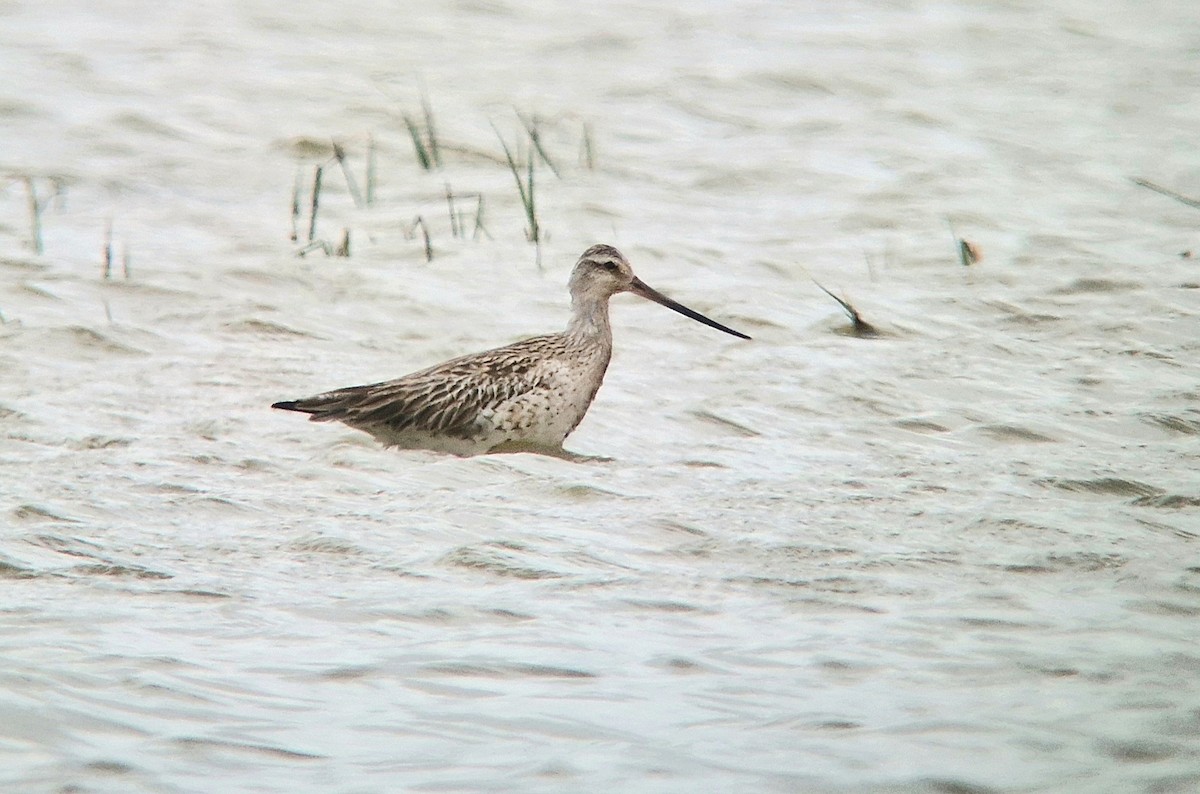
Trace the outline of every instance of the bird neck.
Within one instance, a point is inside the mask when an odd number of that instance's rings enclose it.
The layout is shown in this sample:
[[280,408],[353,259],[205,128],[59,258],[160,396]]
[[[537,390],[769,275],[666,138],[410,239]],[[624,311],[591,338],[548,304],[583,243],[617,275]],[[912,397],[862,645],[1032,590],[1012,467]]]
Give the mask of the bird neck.
[[611,345],[611,329],[608,308],[608,301],[607,296],[600,299],[588,297],[572,299],[572,316],[567,328],[567,335],[588,340],[601,340]]

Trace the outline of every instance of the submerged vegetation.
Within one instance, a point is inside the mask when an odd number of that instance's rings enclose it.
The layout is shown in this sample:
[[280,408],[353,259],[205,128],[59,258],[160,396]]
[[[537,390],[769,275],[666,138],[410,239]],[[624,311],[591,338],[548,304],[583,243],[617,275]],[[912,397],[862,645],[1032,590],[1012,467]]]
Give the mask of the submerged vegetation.
[[[418,112],[399,112],[397,128],[369,132],[358,154],[344,139],[325,144],[306,138],[296,147],[311,166],[298,166],[292,191],[290,238],[299,257],[319,250],[330,256],[349,256],[352,225],[364,224],[378,230],[380,215],[397,209],[411,220],[392,225],[406,240],[419,241],[427,263],[435,256],[434,238],[444,235],[452,241],[495,240],[484,219],[490,198],[508,204],[514,196],[483,189],[457,191],[443,178],[441,196],[434,200],[427,187],[427,174],[461,168],[469,177],[492,183],[495,165],[511,174],[524,223],[524,238],[533,245],[535,259],[539,266],[545,233],[538,173],[540,164],[559,180],[569,175],[547,135],[562,145],[565,134],[570,147],[577,138],[579,169],[595,169],[594,133],[589,123],[565,122],[566,116],[551,120],[516,109],[517,138],[508,138],[491,122],[499,148],[487,152],[443,141],[428,94],[421,89]],[[403,164],[386,162],[403,159],[405,146],[405,141],[421,177],[402,176]],[[321,225],[328,225],[327,208],[340,228],[340,243],[335,245],[321,233]],[[405,185],[403,197],[398,199],[381,190],[380,179]],[[343,190],[358,214],[345,225],[345,200],[338,208],[336,197]],[[335,162],[341,177],[330,195],[329,169]],[[445,200],[445,213],[435,212],[428,205]],[[361,215],[363,211],[374,214],[374,219]]]
[[412,115],[405,113],[401,116],[404,124],[410,135],[417,159],[422,168],[427,171],[442,167],[441,148],[438,141],[437,132],[431,105],[426,91],[422,88],[421,95],[421,102],[423,118],[423,125],[418,123]]
[[[504,151],[507,164],[514,178],[527,223],[526,238],[534,244],[537,255],[537,260],[540,268],[540,256],[541,228],[538,222],[535,195],[534,167],[535,159],[531,154],[527,158],[527,176],[523,182],[521,170],[500,132],[496,130],[497,136]],[[538,145],[535,132],[530,131],[530,139],[536,149]]]

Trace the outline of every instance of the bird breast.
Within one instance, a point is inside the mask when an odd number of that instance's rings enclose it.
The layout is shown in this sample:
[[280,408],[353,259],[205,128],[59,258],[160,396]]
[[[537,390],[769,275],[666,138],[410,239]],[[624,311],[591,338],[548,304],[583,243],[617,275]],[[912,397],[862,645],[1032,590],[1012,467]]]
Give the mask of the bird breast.
[[611,354],[611,347],[596,344],[577,345],[561,339],[562,348],[553,355],[540,358],[535,368],[529,375],[534,377],[537,385],[520,395],[484,410],[479,419],[493,429],[489,435],[502,437],[506,440],[558,447],[582,420],[601,385]]

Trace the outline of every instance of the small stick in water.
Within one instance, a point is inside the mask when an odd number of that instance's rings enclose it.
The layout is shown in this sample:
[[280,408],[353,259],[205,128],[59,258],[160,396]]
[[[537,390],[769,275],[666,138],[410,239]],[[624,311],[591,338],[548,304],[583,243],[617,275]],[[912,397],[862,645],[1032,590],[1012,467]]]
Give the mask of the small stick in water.
[[349,228],[344,228],[342,240],[338,247],[334,250],[334,256],[348,258],[350,255],[350,232]]
[[877,329],[862,318],[856,308],[847,301],[836,295],[814,280],[816,285],[839,304],[851,320],[854,335],[861,337],[876,337],[880,335]]
[[1171,190],[1144,179],[1140,178],[1130,178],[1133,183],[1176,200],[1192,208],[1200,209],[1200,200],[1194,199]]
[[983,258],[980,250],[977,245],[965,239],[960,238],[957,242],[960,261],[963,266],[969,266],[978,262]]
[[979,248],[973,243],[965,239],[958,236],[951,220],[947,218],[947,224],[954,242],[956,251],[958,255],[960,264],[966,267],[976,263],[982,259],[982,254]]

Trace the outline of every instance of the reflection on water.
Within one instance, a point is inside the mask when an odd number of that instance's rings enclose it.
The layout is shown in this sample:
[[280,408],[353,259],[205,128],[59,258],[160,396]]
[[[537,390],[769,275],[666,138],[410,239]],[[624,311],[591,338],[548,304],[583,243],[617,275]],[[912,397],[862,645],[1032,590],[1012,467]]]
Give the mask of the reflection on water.
[[[0,788],[24,791],[358,790],[651,791],[1191,791],[1200,785],[1196,435],[1196,330],[1195,209],[1128,181],[1140,177],[1195,196],[1192,7],[1060,3],[1045,6],[852,6],[812,10],[756,2],[682,8],[461,5],[453,9],[244,4],[226,10],[15,4],[3,12],[5,189],[0,194],[0,566],[6,596],[0,615]],[[464,459],[386,451],[347,429],[298,424],[267,409],[279,395],[396,376],[449,357],[562,327],[567,272],[579,250],[596,241],[618,244],[648,282],[756,337],[735,345],[634,300],[614,300],[616,355],[598,399],[569,446],[614,462],[581,464],[524,455]],[[535,176],[545,238],[541,272],[525,239],[528,223],[498,142],[525,136],[513,106],[542,130]],[[289,230],[306,237],[314,167],[325,164],[315,237],[336,243],[350,230],[350,257],[295,256]],[[442,170],[419,168],[404,114],[428,137],[419,86],[425,86],[441,144]],[[33,255],[25,175],[34,176],[44,254]],[[864,338],[814,278],[880,332]],[[959,235],[988,254],[963,268]],[[344,146],[347,178],[328,141]],[[298,182],[300,219],[288,216]]]

